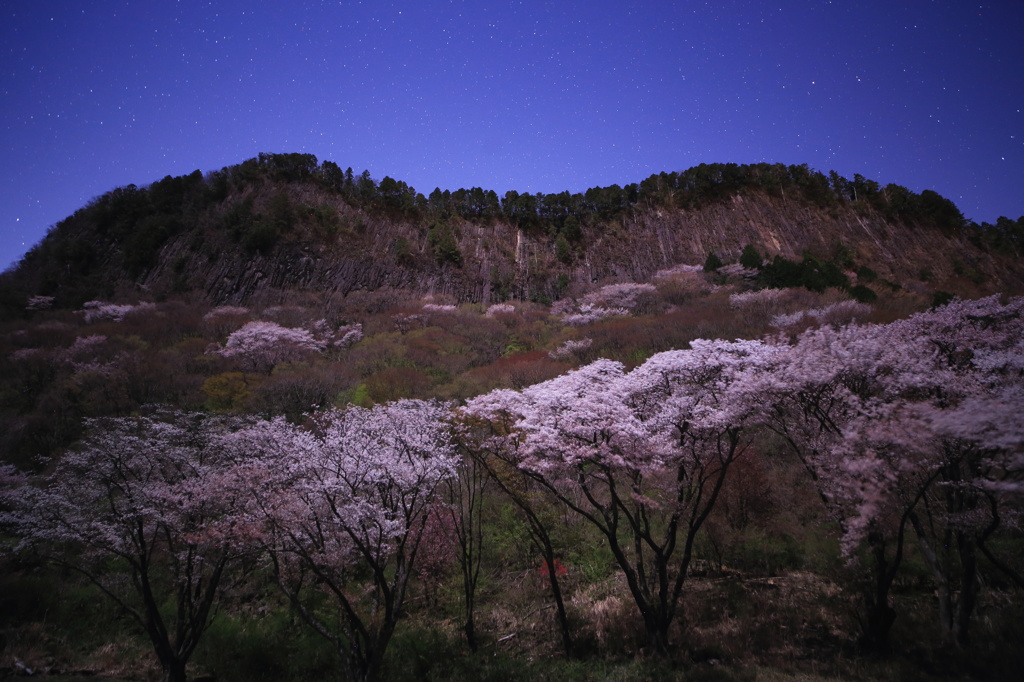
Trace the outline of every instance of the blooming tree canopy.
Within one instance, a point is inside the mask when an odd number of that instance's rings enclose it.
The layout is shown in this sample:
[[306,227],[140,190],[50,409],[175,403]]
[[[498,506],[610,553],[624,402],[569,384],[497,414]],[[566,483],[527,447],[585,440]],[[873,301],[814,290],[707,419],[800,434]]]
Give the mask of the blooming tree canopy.
[[[22,547],[33,548],[85,575],[136,620],[150,638],[167,681],[185,682],[185,666],[209,622],[229,566],[246,548],[232,530],[237,494],[216,484],[229,462],[215,435],[231,428],[231,422],[172,411],[159,411],[146,417],[90,420],[87,435],[79,447],[65,454],[41,487],[26,483],[6,490],[2,497],[11,510],[0,517],[21,539]],[[131,580],[111,568],[110,558],[120,559],[115,565],[124,566]],[[168,612],[163,609],[169,603],[175,606]]]
[[[873,588],[867,592],[866,642],[882,647],[895,615],[887,595],[902,558],[905,533],[912,528],[939,584],[941,622],[952,636],[964,643],[976,588],[974,549],[985,551],[984,539],[1009,519],[999,513],[1008,494],[1021,494],[1021,443],[1024,421],[1011,402],[1021,391],[1022,300],[1003,305],[995,297],[970,302],[960,302],[887,325],[848,326],[837,330],[825,328],[804,332],[788,350],[778,372],[767,378],[761,390],[765,401],[772,405],[770,425],[792,446],[815,481],[824,503],[843,527],[843,553],[852,560],[861,546],[868,546],[873,562]],[[954,609],[950,567],[958,564],[960,601]],[[938,556],[949,551],[959,556]]]
[[250,371],[267,371],[278,363],[300,359],[311,353],[323,351],[327,345],[324,341],[316,338],[310,331],[300,328],[287,328],[270,321],[252,321],[230,334],[224,346],[213,351],[220,356],[238,358]]
[[[282,419],[259,423],[228,437],[228,446],[247,460],[236,469],[236,485],[252,492],[249,525],[268,551],[278,583],[310,626],[332,642],[357,679],[374,679],[379,673],[383,654],[397,623],[429,508],[440,483],[454,476],[459,459],[449,442],[447,424],[448,407],[439,403],[404,400],[367,409],[355,407],[312,415],[313,429],[300,428]],[[341,608],[341,625],[333,618],[325,619],[306,603],[306,586],[312,581],[321,586]]]
[[690,350],[661,352],[630,373],[619,363],[603,359],[555,379],[519,391],[501,390],[468,401],[466,414],[504,424],[489,446],[500,449],[557,500],[577,513],[604,534],[644,620],[650,646],[656,651],[666,650],[668,629],[675,616],[697,534],[715,504],[729,466],[748,447],[761,410],[753,379],[771,366],[780,350],[759,342],[694,341]]

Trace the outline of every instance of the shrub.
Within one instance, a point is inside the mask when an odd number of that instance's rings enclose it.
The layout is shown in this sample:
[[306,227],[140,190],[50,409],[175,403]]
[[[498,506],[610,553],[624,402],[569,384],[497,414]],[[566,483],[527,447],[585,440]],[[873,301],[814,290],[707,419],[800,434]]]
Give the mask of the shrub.
[[757,269],[761,267],[762,263],[762,259],[756,248],[752,245],[749,244],[744,247],[739,260],[739,264],[748,269]]
[[236,410],[242,407],[249,395],[250,389],[250,378],[240,372],[227,372],[206,379],[202,385],[201,391],[206,398],[206,408],[212,411],[217,412]]
[[850,293],[858,303],[873,303],[877,298],[877,293],[871,288],[861,284],[858,284],[850,289]]
[[877,278],[877,273],[872,269],[866,266],[860,266],[856,272],[858,280],[862,282],[869,283],[875,281]]
[[955,295],[949,292],[941,290],[938,290],[934,292],[931,304],[932,309],[944,306],[956,299]]
[[451,227],[445,222],[434,223],[428,232],[428,242],[432,249],[436,261],[441,264],[450,264],[460,268],[462,264],[462,255]]
[[710,252],[705,261],[703,268],[705,272],[713,272],[718,270],[718,268],[722,267],[724,264],[718,256],[714,252]]
[[821,292],[830,287],[845,289],[849,287],[849,279],[834,262],[823,262],[811,256],[807,256],[800,262],[790,261],[777,255],[772,261],[761,269],[759,281],[762,286],[772,288],[804,287],[812,291]]

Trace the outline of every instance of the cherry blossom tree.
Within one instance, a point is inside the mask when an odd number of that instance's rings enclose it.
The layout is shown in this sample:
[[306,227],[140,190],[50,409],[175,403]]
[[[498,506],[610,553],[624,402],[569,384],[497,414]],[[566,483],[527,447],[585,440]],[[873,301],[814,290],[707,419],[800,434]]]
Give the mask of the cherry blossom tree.
[[[857,560],[857,550],[865,544],[870,558],[870,578],[863,591],[862,643],[869,649],[885,651],[896,611],[891,602],[891,588],[904,558],[910,514],[923,496],[922,482],[905,478],[898,498],[890,486],[892,466],[884,458],[903,452],[879,450],[883,433],[895,438],[898,427],[909,425],[901,421],[897,403],[909,379],[915,375],[925,380],[942,380],[933,374],[926,357],[914,352],[885,326],[849,326],[838,330],[828,327],[806,331],[786,353],[776,372],[764,378],[763,399],[772,406],[769,427],[782,437],[798,457],[816,487],[825,508],[842,530],[842,552],[850,562]],[[914,430],[903,429],[904,437]]]
[[892,405],[899,417],[881,438],[866,428],[876,450],[900,455],[886,457],[884,474],[901,493],[906,481],[921,491],[921,501],[907,514],[918,544],[935,580],[939,623],[947,638],[959,645],[970,643],[969,629],[981,585],[977,552],[985,554],[996,567],[1019,581],[1019,577],[989,551],[985,541],[1004,524],[1016,524],[1015,511],[1024,492],[1021,440],[1024,436],[1024,418],[1016,401],[1024,388],[1024,298],[1001,304],[997,296],[973,301],[956,301],[942,308],[891,324],[888,331],[931,364],[928,376],[912,375],[907,388]]
[[642,617],[651,652],[666,653],[669,629],[677,613],[696,537],[715,504],[730,466],[749,447],[760,418],[761,402],[752,390],[757,374],[768,371],[780,351],[760,342],[697,341],[689,350],[662,352],[628,374],[620,363],[603,359],[557,378],[516,392],[502,389],[467,402],[467,414],[493,420],[511,420],[507,448],[515,453],[515,465],[543,487],[549,495],[593,525],[606,539]]
[[[456,555],[461,574],[465,620],[463,629],[469,649],[475,652],[478,648],[475,623],[476,599],[482,565],[485,530],[484,502],[489,495],[490,483],[494,480],[478,458],[472,456],[463,458],[456,475],[447,479],[442,488],[443,496],[434,513],[440,521],[435,525],[446,529],[449,538],[435,537],[435,543],[443,543],[446,539],[452,544],[451,553]],[[466,430],[461,428],[462,434],[458,439],[462,452],[475,453],[469,446],[470,439],[465,436]],[[434,549],[435,554],[440,550]]]
[[896,614],[889,593],[904,557],[907,534],[913,533],[936,580],[941,625],[953,640],[964,643],[979,584],[975,552],[1005,519],[1000,518],[1001,501],[1011,490],[1020,493],[1019,445],[1024,424],[1014,413],[994,407],[1016,392],[1021,382],[1020,357],[1022,305],[1019,299],[1005,306],[994,298],[959,303],[887,325],[850,326],[837,330],[823,328],[802,333],[774,374],[764,378],[763,399],[772,405],[770,427],[785,439],[802,461],[827,508],[843,529],[843,555],[853,561],[860,547],[866,547],[871,560],[871,585],[865,592],[864,645],[885,650]]
[[86,323],[90,323],[98,321],[109,320],[116,322],[123,322],[128,315],[141,315],[157,311],[157,305],[151,302],[140,302],[134,305],[130,304],[117,304],[95,300],[84,303],[82,310],[76,311],[82,314]]
[[589,304],[606,308],[619,308],[632,311],[638,307],[643,299],[648,298],[656,294],[657,290],[653,284],[626,282],[607,285],[585,295],[581,300],[581,304]]
[[591,347],[594,341],[590,338],[586,337],[581,339],[571,339],[567,340],[554,350],[549,352],[548,355],[551,359],[558,360],[563,360],[569,358],[578,353],[582,353]]
[[20,549],[32,549],[86,577],[136,621],[149,637],[167,682],[184,682],[186,665],[213,616],[220,595],[236,561],[245,551],[245,540],[234,532],[232,521],[238,494],[215,484],[229,462],[214,435],[232,427],[229,421],[164,410],[143,417],[92,419],[80,446],[64,454],[40,486],[27,482],[4,490],[3,499],[9,510],[0,520],[20,538]]
[[490,317],[505,315],[515,315],[516,309],[514,305],[507,303],[497,303],[489,306],[485,312],[485,316]]
[[212,352],[225,357],[238,358],[249,371],[269,371],[273,366],[282,362],[302,359],[312,353],[319,352],[327,348],[327,343],[306,329],[283,327],[273,322],[263,321],[251,321],[229,335],[223,347],[215,348]]
[[[555,607],[564,653],[570,657],[573,652],[573,638],[560,579],[563,574],[555,568],[559,560],[550,521],[544,511],[547,505],[542,487],[518,466],[522,461],[521,442],[515,430],[518,415],[507,410],[482,407],[478,404],[463,413],[462,428],[458,431],[460,444],[469,461],[462,468],[472,472],[474,482],[478,473],[486,472],[487,478],[479,481],[481,488],[486,480],[493,481],[525,521],[529,537],[544,561],[544,575],[548,581]],[[473,629],[471,602],[474,596],[478,569],[470,560],[474,558],[479,559],[479,551],[473,556],[468,552],[473,548],[466,545],[463,549],[463,570],[470,568],[474,573],[464,579],[467,614],[466,632],[468,638]],[[466,506],[465,490],[460,506]],[[512,396],[515,392],[509,391],[501,395]],[[469,501],[479,497],[470,496]]]
[[[785,330],[792,329],[802,329],[815,324],[830,324],[835,325],[846,324],[859,318],[862,319],[872,312],[871,306],[851,300],[844,300],[823,307],[777,315],[772,318],[770,323],[772,327]],[[780,291],[778,290],[764,290],[768,291]]]
[[[407,399],[366,409],[354,407],[311,415],[312,429],[300,428],[281,419],[259,423],[230,437],[229,446],[247,460],[235,470],[236,486],[251,491],[250,529],[260,538],[270,559],[275,579],[305,622],[333,644],[354,679],[373,680],[379,677],[385,650],[397,625],[430,506],[441,483],[454,476],[459,459],[449,441],[446,405]],[[324,595],[338,604],[340,618],[316,608]]]
[[26,304],[26,310],[32,311],[47,310],[51,309],[55,300],[53,296],[35,295],[29,297]]
[[590,303],[584,303],[579,306],[578,312],[564,315],[561,320],[565,325],[576,327],[584,326],[604,319],[609,317],[630,315],[630,310],[621,307],[615,308],[600,307]]

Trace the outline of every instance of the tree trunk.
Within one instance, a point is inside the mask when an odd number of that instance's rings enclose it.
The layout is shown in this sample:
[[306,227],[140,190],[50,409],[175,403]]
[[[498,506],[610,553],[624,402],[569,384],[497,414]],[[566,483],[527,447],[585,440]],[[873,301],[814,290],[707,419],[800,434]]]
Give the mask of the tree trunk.
[[475,633],[474,616],[474,608],[471,603],[467,605],[467,612],[466,621],[464,625],[464,633],[467,641],[467,645],[471,652],[476,652],[478,647]]
[[163,671],[163,678],[164,682],[186,682],[186,661],[174,657],[168,660],[161,660]]
[[958,547],[961,565],[960,598],[957,607],[955,626],[956,643],[960,646],[966,646],[970,643],[969,628],[970,622],[977,599],[978,588],[977,563],[974,537],[961,532],[958,536]]
[[645,625],[648,649],[650,655],[661,658],[667,656],[669,652],[668,639],[668,632],[670,624],[669,619],[660,614],[645,615]]
[[875,560],[875,578],[873,586],[865,593],[866,619],[862,636],[862,645],[866,650],[878,653],[887,653],[889,648],[888,634],[896,618],[896,612],[889,603],[889,592],[895,572],[896,566],[890,567],[886,555],[886,546],[881,534],[872,530],[868,535],[868,542]]
[[544,552],[545,556],[545,561],[548,571],[549,582],[555,603],[560,628],[563,648],[567,657],[571,657],[573,653],[573,647],[570,628],[559,581],[557,575],[553,551],[549,541],[545,538]]
[[889,649],[888,634],[896,618],[896,611],[886,601],[879,601],[877,595],[873,598],[870,594],[866,600],[867,618],[861,642],[864,649],[877,653],[886,653]]

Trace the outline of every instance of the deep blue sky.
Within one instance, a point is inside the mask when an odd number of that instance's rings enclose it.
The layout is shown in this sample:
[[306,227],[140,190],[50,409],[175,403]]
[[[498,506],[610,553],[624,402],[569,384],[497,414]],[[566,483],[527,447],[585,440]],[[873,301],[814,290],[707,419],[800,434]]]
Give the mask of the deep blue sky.
[[937,191],[977,222],[1024,215],[1024,2],[781,0],[716,0],[712,2],[378,0],[330,2],[6,0],[0,13],[0,269],[15,261],[55,223],[113,187],[239,163],[261,152],[305,152],[380,178],[388,174],[427,194],[435,187],[554,192],[641,181],[653,172],[681,170],[703,162],[783,162]]

